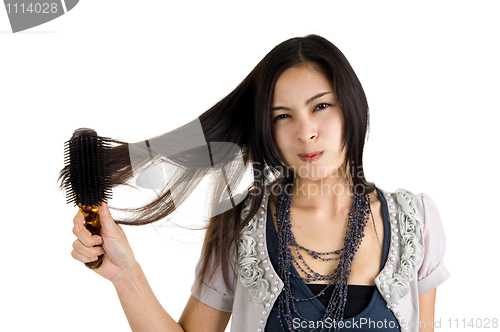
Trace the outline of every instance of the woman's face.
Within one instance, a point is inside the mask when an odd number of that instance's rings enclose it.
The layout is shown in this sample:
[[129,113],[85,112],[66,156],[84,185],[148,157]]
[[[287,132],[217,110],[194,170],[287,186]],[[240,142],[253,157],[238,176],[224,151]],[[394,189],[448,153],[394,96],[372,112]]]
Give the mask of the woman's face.
[[338,171],[345,159],[345,151],[342,147],[343,125],[343,117],[333,89],[327,78],[311,64],[288,68],[278,78],[275,85],[271,111],[273,137],[284,162],[294,170],[296,176],[300,178],[315,181],[331,176],[336,178],[342,174]]

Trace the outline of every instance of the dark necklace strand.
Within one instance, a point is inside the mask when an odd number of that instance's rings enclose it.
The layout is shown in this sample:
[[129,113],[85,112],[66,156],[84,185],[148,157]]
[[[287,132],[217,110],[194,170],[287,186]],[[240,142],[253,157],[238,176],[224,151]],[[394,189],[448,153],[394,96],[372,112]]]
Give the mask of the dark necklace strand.
[[[300,331],[292,324],[292,316],[297,316],[301,319],[307,321],[309,327],[309,320],[301,316],[294,303],[305,301],[310,301],[323,293],[329,287],[334,287],[332,295],[321,320],[325,322],[328,317],[335,323],[332,327],[333,331],[339,331],[339,322],[343,321],[344,308],[347,301],[347,290],[348,280],[355,254],[358,250],[364,235],[364,230],[370,214],[370,200],[368,195],[354,195],[351,210],[349,214],[343,248],[329,253],[318,253],[298,245],[291,230],[292,226],[290,220],[291,197],[292,193],[283,190],[277,198],[277,206],[275,215],[278,231],[278,273],[285,286],[278,298],[278,319],[284,331]],[[297,298],[292,295],[290,284],[292,276],[308,282],[315,280],[331,280],[323,291],[310,298]],[[340,254],[334,259],[339,261],[337,268],[331,274],[322,275],[313,271],[298,252],[299,247],[315,258],[325,255],[334,254]],[[296,248],[297,256],[311,272],[306,272],[292,254],[291,246]],[[299,267],[307,277],[302,277],[291,272],[291,263]],[[286,178],[283,182],[281,188],[291,188],[292,178]],[[333,259],[321,259],[324,261]]]
[[291,257],[292,263],[293,263],[308,277],[306,278],[300,276],[299,278],[303,279],[306,283],[310,283],[311,281],[324,280],[331,280],[334,275],[336,271],[333,272],[327,275],[323,275],[316,272],[307,264],[303,258],[301,258],[301,261],[310,272],[305,271],[304,269],[295,258],[294,256]]
[[[336,257],[326,258],[320,257],[322,256],[335,255],[339,255],[344,249],[344,248],[330,252],[317,252],[306,248],[302,246],[297,243],[295,243],[295,247],[301,249],[305,251],[311,256],[315,259],[319,259],[325,261],[337,260],[341,257],[340,256]],[[301,259],[303,257],[299,256],[300,260]],[[292,244],[293,246],[293,241]]]

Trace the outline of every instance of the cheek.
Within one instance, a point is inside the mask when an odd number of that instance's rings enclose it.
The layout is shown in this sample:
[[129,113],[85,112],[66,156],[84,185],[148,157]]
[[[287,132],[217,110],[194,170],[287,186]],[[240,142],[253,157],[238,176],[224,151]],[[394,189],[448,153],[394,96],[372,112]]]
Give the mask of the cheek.
[[280,154],[285,158],[290,148],[290,141],[291,143],[290,135],[290,131],[286,130],[282,127],[278,127],[274,128],[273,129],[273,137],[274,141],[278,148]]
[[332,118],[325,120],[322,124],[322,131],[326,140],[331,143],[331,147],[335,149],[340,151],[342,147],[343,129],[343,124],[341,119],[337,118]]

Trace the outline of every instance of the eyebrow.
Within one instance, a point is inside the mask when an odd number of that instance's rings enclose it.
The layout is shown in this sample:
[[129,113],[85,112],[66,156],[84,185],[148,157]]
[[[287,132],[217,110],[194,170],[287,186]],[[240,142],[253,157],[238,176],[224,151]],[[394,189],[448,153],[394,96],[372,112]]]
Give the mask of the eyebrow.
[[[316,99],[317,99],[327,94],[332,93],[329,91],[327,92],[321,92],[312,97],[307,100],[305,104],[306,106]],[[278,107],[273,107],[272,106],[271,111],[274,111],[281,110],[281,109],[290,111],[291,109],[287,107],[281,106],[276,106]]]

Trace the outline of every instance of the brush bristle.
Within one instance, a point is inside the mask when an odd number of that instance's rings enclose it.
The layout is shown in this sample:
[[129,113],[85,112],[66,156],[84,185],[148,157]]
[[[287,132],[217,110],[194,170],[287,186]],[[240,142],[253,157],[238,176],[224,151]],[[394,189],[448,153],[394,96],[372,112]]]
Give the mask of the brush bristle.
[[72,138],[65,145],[65,166],[60,175],[61,180],[61,186],[66,192],[67,203],[80,204],[87,207],[94,206],[99,206],[111,196],[111,186],[112,188],[111,175],[109,169],[109,149],[111,148],[109,139],[93,135],[96,133],[80,132],[76,131]]

